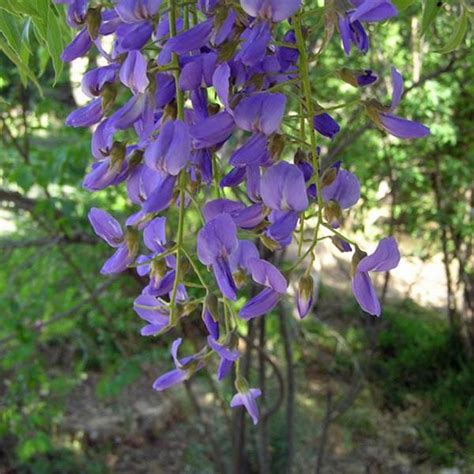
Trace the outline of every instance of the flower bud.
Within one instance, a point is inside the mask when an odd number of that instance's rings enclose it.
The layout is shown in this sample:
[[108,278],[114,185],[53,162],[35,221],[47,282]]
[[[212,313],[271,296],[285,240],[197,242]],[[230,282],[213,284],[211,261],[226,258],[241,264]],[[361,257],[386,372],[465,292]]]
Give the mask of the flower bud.
[[341,226],[343,222],[343,217],[342,210],[339,204],[335,200],[330,200],[325,204],[324,209],[324,215],[325,219],[333,228],[337,228]]
[[312,277],[308,275],[301,278],[298,285],[297,298],[297,307],[300,318],[303,319],[310,311],[313,305],[314,301],[314,282]]

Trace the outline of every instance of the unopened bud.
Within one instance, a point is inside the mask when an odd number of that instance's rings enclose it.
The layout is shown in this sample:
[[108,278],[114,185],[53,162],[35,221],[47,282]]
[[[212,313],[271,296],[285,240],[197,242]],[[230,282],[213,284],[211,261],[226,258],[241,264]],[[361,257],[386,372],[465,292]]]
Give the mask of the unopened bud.
[[313,305],[314,301],[314,282],[311,276],[307,275],[302,277],[299,282],[297,294],[297,307],[300,318],[303,319],[310,311]]

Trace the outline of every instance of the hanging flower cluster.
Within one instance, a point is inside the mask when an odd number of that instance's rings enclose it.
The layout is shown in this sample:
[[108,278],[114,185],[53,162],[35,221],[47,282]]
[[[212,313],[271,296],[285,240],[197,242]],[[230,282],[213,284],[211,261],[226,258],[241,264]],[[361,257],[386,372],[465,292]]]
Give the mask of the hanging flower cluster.
[[[71,127],[94,127],[91,146],[94,160],[82,186],[93,192],[112,186],[124,186],[136,210],[122,225],[104,210],[92,209],[88,215],[95,232],[115,251],[102,267],[102,274],[117,274],[131,267],[149,282],[133,304],[136,312],[146,323],[141,332],[145,336],[158,335],[177,325],[182,317],[201,310],[203,324],[209,335],[198,353],[184,357],[177,356],[182,339],[174,341],[171,352],[176,368],[155,380],[154,387],[158,392],[188,379],[215,356],[219,359],[218,380],[234,372],[236,391],[230,406],[245,406],[255,423],[259,420],[256,399],[262,394],[240,375],[237,324],[239,318],[246,321],[267,315],[287,293],[289,272],[284,275],[273,263],[263,258],[262,245],[275,252],[290,246],[299,225],[299,258],[294,267],[306,268],[303,277],[299,280],[296,305],[301,319],[309,313],[315,300],[310,271],[323,230],[331,236],[333,244],[342,252],[353,252],[353,292],[364,311],[377,316],[382,312],[368,272],[391,270],[401,259],[394,238],[383,239],[373,254],[369,256],[340,232],[346,210],[355,205],[361,195],[358,179],[339,164],[322,169],[317,142],[318,134],[331,140],[340,130],[338,123],[313,100],[303,25],[304,9],[301,0],[200,0],[179,4],[174,0],[116,0],[113,5],[85,0],[56,0],[67,5],[67,23],[78,32],[61,57],[67,63],[94,50],[106,64],[86,72],[81,85],[91,102],[70,114],[66,122]],[[383,21],[398,13],[390,0],[331,0],[324,8],[328,37],[338,28],[346,55],[353,47],[366,54],[370,43],[363,23]],[[401,74],[392,69],[393,99],[389,108],[374,99],[362,102],[370,119],[380,128],[399,138],[423,137],[430,132],[424,125],[392,115],[404,92]],[[282,132],[290,95],[284,93],[286,86],[298,91],[301,128],[299,138]],[[372,70],[357,71],[344,68],[338,75],[356,88],[368,87],[378,80]],[[195,242],[184,241],[190,207],[195,207],[203,221]],[[237,313],[234,302],[249,281],[257,288]],[[202,297],[191,298],[185,276],[192,271],[198,279]],[[306,217],[316,216],[317,224],[309,246],[303,239]]]

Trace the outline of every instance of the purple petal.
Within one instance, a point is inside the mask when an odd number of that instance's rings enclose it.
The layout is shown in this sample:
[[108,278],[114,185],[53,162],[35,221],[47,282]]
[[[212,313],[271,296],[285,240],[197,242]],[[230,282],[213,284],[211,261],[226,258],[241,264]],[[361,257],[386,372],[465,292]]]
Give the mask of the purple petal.
[[260,165],[269,159],[267,137],[262,134],[259,133],[252,135],[248,141],[233,153],[229,161],[230,165],[235,167],[251,165]]
[[251,259],[248,263],[252,277],[255,282],[267,287],[271,288],[277,292],[282,294],[286,293],[288,285],[286,279],[274,265],[262,259]]
[[250,389],[249,391],[241,393],[236,394],[232,399],[230,405],[232,409],[239,406],[244,406],[251,417],[255,426],[258,422],[259,416],[259,412],[258,407],[256,403],[256,398],[261,397],[261,390],[257,389]]
[[162,375],[155,381],[153,385],[153,389],[158,391],[162,391],[181,383],[185,381],[189,378],[190,374],[188,370],[176,369]]
[[210,312],[206,309],[203,314],[203,321],[209,334],[214,340],[218,340],[220,334],[219,323],[215,321]]
[[168,40],[167,45],[168,48],[180,56],[185,54],[191,51],[199,49],[207,43],[213,28],[213,20],[207,20],[187,30]]
[[266,206],[274,210],[280,210],[285,211],[292,210],[300,212],[305,210],[308,206],[308,201],[303,172],[296,166],[282,161],[269,168],[261,180],[261,184],[260,188],[262,199]]
[[244,209],[245,207],[243,203],[226,199],[216,199],[209,202],[203,207],[202,212],[204,218],[206,222],[210,221],[216,217],[220,214],[230,214],[236,211]]
[[282,295],[270,288],[266,288],[261,292],[253,298],[247,302],[245,306],[240,310],[239,315],[241,319],[248,320],[261,316],[262,316],[271,311],[278,303]]
[[227,63],[221,63],[216,69],[213,75],[212,82],[218,96],[220,100],[224,106],[226,110],[230,109],[229,102],[229,94],[230,86],[229,82],[231,75],[231,69]]
[[123,232],[121,226],[118,221],[107,212],[97,208],[93,208],[89,211],[88,216],[89,220],[96,234],[105,241],[112,247],[117,248],[123,243]]
[[424,125],[418,122],[409,120],[393,115],[385,113],[380,113],[380,121],[383,128],[390,134],[401,139],[412,139],[425,137],[430,134],[430,129]]
[[254,17],[258,17],[266,20],[270,20],[274,22],[280,22],[292,16],[299,8],[301,4],[301,0],[241,0],[241,5],[245,12]]
[[257,226],[265,219],[264,208],[262,204],[258,203],[245,208],[236,210],[231,213],[231,216],[238,227],[244,229],[251,229]]
[[148,213],[155,212],[160,212],[169,207],[173,198],[174,187],[176,180],[176,176],[166,175],[163,174],[160,179],[154,190],[150,193],[147,199],[143,205],[143,210]]
[[255,244],[247,239],[239,241],[238,247],[232,254],[230,258],[230,263],[232,271],[235,271],[239,269],[243,269],[248,272],[250,272],[250,261],[253,259],[258,259],[260,258],[258,250]]
[[233,117],[227,112],[223,111],[195,124],[190,127],[190,133],[194,141],[195,148],[208,148],[226,141],[234,131],[235,125]]
[[331,200],[337,201],[342,209],[348,209],[357,203],[360,197],[360,184],[356,176],[348,171],[340,169],[335,179],[331,185],[324,187],[321,193],[324,201],[327,202]]
[[252,96],[246,97],[240,101],[235,110],[235,121],[238,127],[244,130],[252,132],[260,132],[266,135],[270,135],[278,130],[282,120],[286,105],[286,98],[283,94],[273,93],[260,93]]
[[236,349],[231,349],[219,343],[210,336],[208,336],[207,341],[210,348],[215,352],[222,358],[231,361],[236,361],[240,356],[240,352]]
[[221,258],[216,258],[212,266],[215,277],[220,290],[225,297],[231,300],[237,300],[237,288],[233,278],[229,263],[227,259]]
[[117,274],[122,272],[126,270],[129,265],[133,262],[135,256],[130,255],[128,247],[126,243],[122,243],[117,249],[113,256],[108,259],[104,264],[101,270],[101,274],[106,275]]
[[162,252],[163,250],[162,246],[166,244],[166,217],[157,217],[150,222],[144,230],[144,242],[147,248],[153,252]]
[[217,379],[219,382],[223,380],[227,375],[229,375],[233,367],[234,363],[233,361],[222,358],[221,359],[218,367],[217,374]]
[[79,33],[72,41],[64,50],[61,55],[62,61],[66,62],[70,62],[78,58],[84,56],[88,52],[92,45],[92,41],[86,27],[79,32]]
[[356,269],[361,272],[366,272],[370,271],[381,272],[389,271],[397,267],[401,258],[397,243],[393,237],[389,237],[381,240],[373,254],[365,257],[360,261]]
[[100,98],[93,100],[86,105],[70,113],[65,122],[67,126],[74,127],[74,128],[81,127],[89,127],[99,122],[103,118],[102,102]]
[[281,213],[275,210],[272,214],[278,214],[278,218],[274,220],[272,224],[266,231],[266,235],[283,246],[286,246],[290,244],[292,239],[292,235],[296,227],[298,220],[298,214],[293,211],[285,212]]
[[179,119],[174,121],[169,121],[164,124],[158,137],[145,151],[145,161],[148,167],[156,171],[161,171],[174,176],[178,175],[181,170],[185,167],[190,155],[191,147],[190,138],[187,126]]
[[399,72],[392,66],[391,72],[393,88],[392,97],[392,102],[390,108],[390,112],[393,112],[399,104],[404,91],[403,78]]
[[225,214],[221,214],[206,223],[204,227],[198,232],[197,245],[198,257],[201,262],[206,265],[214,264],[217,258],[228,258],[237,247],[238,243],[237,238],[237,229],[235,224],[229,215]]
[[372,315],[380,316],[381,312],[380,304],[374,287],[368,273],[357,271],[352,281],[352,288],[354,296],[363,310]]
[[122,65],[120,72],[120,78],[121,82],[135,93],[144,93],[149,84],[149,81],[147,75],[147,61],[140,51],[130,51]]
[[379,22],[398,15],[398,11],[390,0],[366,0],[357,7],[350,17],[352,22],[359,20],[359,21],[372,22]]
[[267,49],[268,44],[272,38],[270,26],[267,22],[259,22],[248,28],[240,35],[241,44],[241,48],[236,57],[237,60],[247,66],[252,67],[259,63],[264,59]]

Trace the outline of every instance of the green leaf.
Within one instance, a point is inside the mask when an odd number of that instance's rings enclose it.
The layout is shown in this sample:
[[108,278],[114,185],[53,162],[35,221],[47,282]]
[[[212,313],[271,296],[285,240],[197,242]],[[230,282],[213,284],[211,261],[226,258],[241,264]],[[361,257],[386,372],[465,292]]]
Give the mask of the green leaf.
[[429,27],[436,17],[439,12],[441,8],[441,4],[436,0],[425,0],[421,25],[421,36],[425,35]]
[[0,36],[0,49],[8,58],[11,61],[16,65],[19,71],[20,75],[23,75],[33,82],[42,95],[41,87],[33,71],[29,67],[22,59],[20,55],[12,48],[4,38]]
[[457,28],[453,35],[446,45],[442,48],[436,51],[437,52],[442,54],[446,54],[453,51],[458,48],[461,44],[466,34],[469,22],[467,9],[463,6],[462,11]]
[[63,69],[63,63],[60,56],[64,48],[64,43],[59,23],[62,19],[55,15],[55,10],[56,10],[54,5],[50,5],[48,10],[47,25],[47,47],[52,59],[52,62],[55,73],[55,83],[56,83]]

